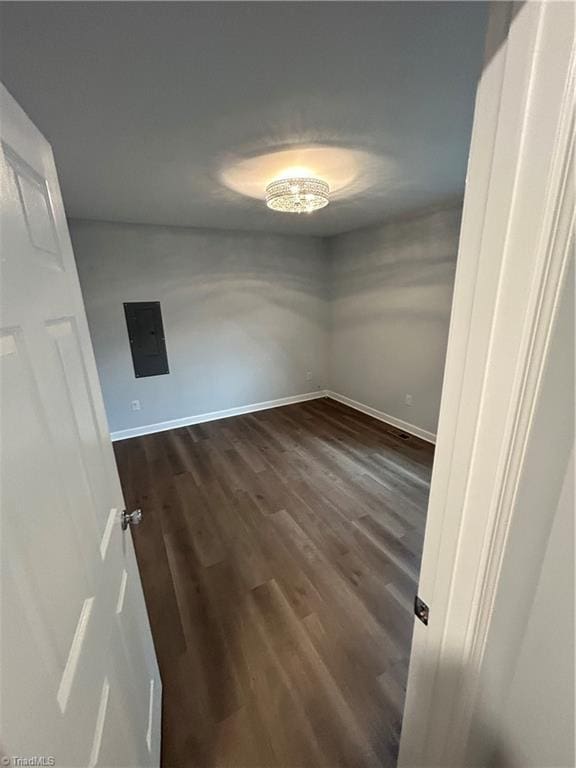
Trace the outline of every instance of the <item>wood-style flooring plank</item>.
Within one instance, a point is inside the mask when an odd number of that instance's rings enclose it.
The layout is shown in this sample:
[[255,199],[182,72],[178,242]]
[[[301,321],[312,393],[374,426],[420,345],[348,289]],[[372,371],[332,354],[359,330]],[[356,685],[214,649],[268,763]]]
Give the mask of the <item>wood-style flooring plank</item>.
[[434,447],[332,400],[323,399],[155,434],[114,444],[127,507],[142,507],[145,520],[132,532],[163,683],[162,763],[164,767],[229,768],[392,768],[396,765],[413,623],[412,603],[418,578]]

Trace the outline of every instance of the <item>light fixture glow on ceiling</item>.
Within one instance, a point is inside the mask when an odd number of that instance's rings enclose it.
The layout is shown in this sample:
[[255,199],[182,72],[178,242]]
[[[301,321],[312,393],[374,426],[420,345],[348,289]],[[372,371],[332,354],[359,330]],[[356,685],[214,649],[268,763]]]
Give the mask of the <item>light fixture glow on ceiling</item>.
[[295,213],[310,213],[325,207],[329,202],[329,187],[327,183],[319,179],[310,177],[293,177],[279,179],[269,184],[266,188],[266,203],[269,208],[276,211]]

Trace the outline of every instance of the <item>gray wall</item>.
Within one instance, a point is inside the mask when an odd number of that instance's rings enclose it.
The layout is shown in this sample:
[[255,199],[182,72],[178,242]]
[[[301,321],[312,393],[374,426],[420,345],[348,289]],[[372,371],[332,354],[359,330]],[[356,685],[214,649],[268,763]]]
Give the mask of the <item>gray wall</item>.
[[[71,220],[70,228],[111,432],[304,393],[325,387],[327,336],[327,264],[323,241],[315,238],[93,222]],[[171,375],[138,379],[134,377],[123,311],[123,301],[161,301]],[[131,400],[141,400],[141,411],[130,411]],[[307,380],[308,370],[314,375],[312,381]]]
[[[70,226],[110,427],[114,432],[290,396],[326,388],[429,432],[436,433],[456,259],[461,208],[459,204],[325,240],[318,238],[94,222],[71,220]],[[171,375],[141,379],[134,378],[123,312],[123,301],[161,301]],[[130,411],[132,400],[141,400],[141,411]],[[405,405],[406,393],[412,395],[413,406]]]
[[[432,433],[436,432],[447,341],[460,223],[461,203],[411,218],[397,219],[377,228],[360,230],[328,240],[331,265],[331,323],[328,379],[332,390]],[[413,406],[405,405],[405,394],[413,395]]]

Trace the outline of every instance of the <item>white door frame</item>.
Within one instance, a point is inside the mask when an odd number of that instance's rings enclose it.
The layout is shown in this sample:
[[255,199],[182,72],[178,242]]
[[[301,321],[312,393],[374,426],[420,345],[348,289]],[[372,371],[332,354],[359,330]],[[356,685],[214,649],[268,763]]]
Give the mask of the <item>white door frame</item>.
[[430,608],[429,626],[415,622],[399,762],[401,767],[466,765],[465,748],[473,718],[482,661],[525,448],[567,259],[568,245],[574,229],[573,174],[576,62],[573,3],[535,2],[525,4],[495,3],[491,6],[484,69],[478,86],[445,372],[419,593]]

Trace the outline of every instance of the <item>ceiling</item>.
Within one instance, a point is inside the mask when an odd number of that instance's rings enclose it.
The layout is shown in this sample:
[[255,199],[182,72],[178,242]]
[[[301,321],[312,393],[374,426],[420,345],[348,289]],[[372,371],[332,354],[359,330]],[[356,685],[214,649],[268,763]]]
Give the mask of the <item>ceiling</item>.
[[[479,2],[239,2],[2,3],[1,13],[1,79],[53,145],[68,216],[100,220],[330,235],[369,225],[398,214],[438,204],[463,192],[476,83],[481,67],[487,6]],[[270,212],[262,201],[265,185],[287,166],[298,166],[325,178],[333,188],[333,203],[312,216]]]

